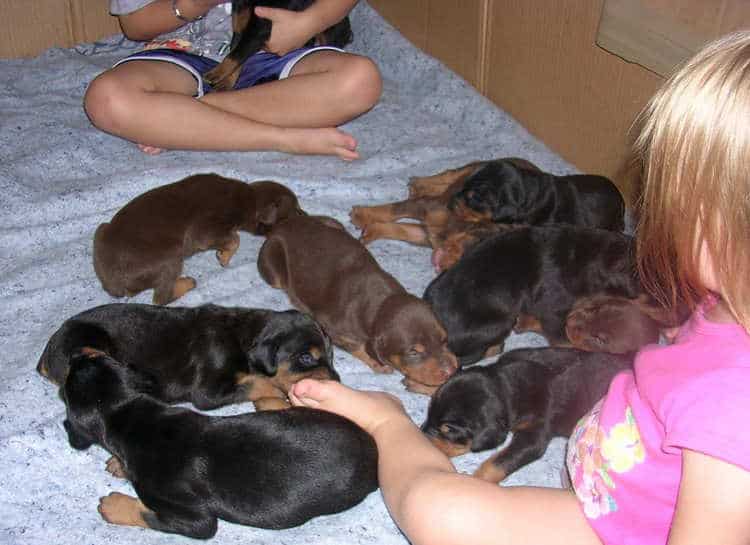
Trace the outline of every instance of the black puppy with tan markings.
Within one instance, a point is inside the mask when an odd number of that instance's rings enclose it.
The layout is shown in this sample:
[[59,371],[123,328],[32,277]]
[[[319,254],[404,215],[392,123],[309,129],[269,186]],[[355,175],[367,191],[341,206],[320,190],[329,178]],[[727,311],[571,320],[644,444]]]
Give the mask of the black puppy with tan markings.
[[299,216],[290,218],[274,226],[260,251],[258,262],[259,273],[271,286],[285,290],[294,307],[312,315],[331,336],[333,342],[378,372],[390,372],[395,368],[406,376],[404,382],[410,390],[421,393],[425,386],[434,387],[444,382],[457,368],[456,358],[447,347],[445,330],[426,303],[405,290],[394,277],[383,270],[365,247],[347,232],[339,222],[329,217]]
[[68,410],[64,424],[71,446],[82,451],[97,443],[111,453],[107,468],[113,475],[130,480],[136,492],[137,498],[114,492],[100,499],[99,512],[110,523],[142,527],[204,539],[215,536],[218,519],[262,528],[279,529],[300,525],[314,517],[343,511],[357,504],[377,488],[377,450],[373,439],[363,430],[350,421],[331,413],[305,408],[217,417],[167,405],[151,394],[160,388],[150,377],[97,351],[86,349],[71,359],[62,394]]
[[312,318],[294,310],[279,312],[264,309],[232,308],[209,305],[192,308],[166,307],[136,304],[110,304],[91,309],[70,318],[52,335],[37,365],[38,372],[57,384],[63,384],[71,355],[84,346],[100,350],[125,363],[137,367],[154,378],[157,388],[152,394],[166,402],[190,402],[199,409],[211,409],[228,404],[252,401],[258,410],[288,408],[287,393],[292,384],[305,377],[338,380],[338,375],[333,367],[333,350],[329,338]]
[[184,258],[205,250],[214,249],[219,263],[226,267],[239,247],[240,242],[238,230],[261,235],[278,221],[288,216],[302,213],[294,193],[281,184],[269,181],[247,183],[213,174],[197,174],[174,183],[162,186],[137,196],[116,213],[110,222],[101,224],[95,231],[93,253],[94,269],[105,291],[115,297],[132,296],[149,289],[154,289],[153,300],[154,304],[167,304],[177,299],[195,287],[195,279],[182,275]]
[[488,481],[499,482],[521,467],[541,457],[553,437],[570,435],[576,423],[604,396],[613,377],[618,373],[632,366],[632,358],[620,355],[588,352],[565,348],[531,348],[507,351],[492,365],[461,370],[437,390],[431,400],[422,430],[440,450],[449,456],[492,449],[502,444],[510,432],[514,434],[509,445],[481,465],[474,475]]

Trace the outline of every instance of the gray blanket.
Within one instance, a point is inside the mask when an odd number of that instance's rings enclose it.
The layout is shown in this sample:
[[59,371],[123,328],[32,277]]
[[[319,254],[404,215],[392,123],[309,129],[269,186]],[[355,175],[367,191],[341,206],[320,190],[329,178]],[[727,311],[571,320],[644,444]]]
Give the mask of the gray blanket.
[[[359,139],[362,159],[351,164],[329,157],[300,157],[274,153],[223,153],[167,152],[155,157],[143,155],[134,145],[99,132],[90,125],[81,107],[83,93],[91,79],[137,46],[119,36],[71,49],[51,49],[35,59],[0,61],[0,331],[2,342],[0,373],[0,543],[75,545],[134,542],[145,544],[188,542],[187,538],[106,524],[96,511],[99,497],[116,490],[133,495],[132,486],[103,471],[108,454],[97,446],[81,453],[70,448],[62,424],[65,410],[55,387],[36,374],[34,368],[50,334],[69,316],[94,306],[115,301],[102,290],[92,268],[92,237],[95,227],[140,193],[194,173],[213,172],[245,180],[272,179],[290,186],[310,213],[333,215],[356,233],[347,216],[352,205],[384,203],[405,197],[408,176],[429,174],[477,160],[503,156],[521,156],[558,175],[574,171],[514,121],[434,59],[414,48],[363,1],[352,13],[355,41],[351,49],[372,57],[381,68],[385,84],[381,101],[371,112],[343,127]],[[378,491],[347,513],[316,519],[298,528],[273,532],[221,522],[216,539],[223,543],[406,544],[388,515]],[[266,285],[257,274],[256,259],[262,240],[242,233],[241,246],[228,268],[222,270],[211,251],[186,260],[185,271],[196,279],[199,287],[174,304],[188,307],[205,303],[284,309],[290,306],[285,294]],[[428,250],[397,242],[380,240],[369,247],[379,263],[414,293],[420,295],[433,276]],[[379,376],[339,349],[335,361],[344,383],[358,388],[386,390],[399,396],[416,422],[423,422],[428,398],[403,391],[399,375]],[[556,439],[543,459],[514,474],[505,484],[558,485],[564,444]],[[464,455],[454,461],[459,471],[472,472],[490,453]],[[511,336],[508,347],[544,344],[538,336]],[[249,404],[216,411],[221,414],[253,410]],[[150,291],[129,300],[150,303]]]

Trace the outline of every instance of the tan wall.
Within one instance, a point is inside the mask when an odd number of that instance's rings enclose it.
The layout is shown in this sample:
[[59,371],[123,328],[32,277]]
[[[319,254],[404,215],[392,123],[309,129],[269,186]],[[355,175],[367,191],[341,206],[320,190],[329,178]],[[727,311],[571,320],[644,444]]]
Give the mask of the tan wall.
[[103,36],[120,32],[116,19],[108,14],[106,0],[0,0],[0,12],[3,16],[0,34],[0,58],[9,58],[33,56],[50,47],[69,47],[77,43],[95,40]]

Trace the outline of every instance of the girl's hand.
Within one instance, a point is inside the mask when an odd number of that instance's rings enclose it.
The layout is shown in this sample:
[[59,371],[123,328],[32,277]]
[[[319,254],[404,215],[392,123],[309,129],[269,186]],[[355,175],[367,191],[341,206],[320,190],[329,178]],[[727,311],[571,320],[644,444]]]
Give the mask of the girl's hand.
[[268,52],[281,56],[293,50],[303,46],[318,32],[309,14],[305,11],[299,12],[283,9],[257,6],[255,10],[255,15],[272,21],[272,32],[264,50]]
[[323,380],[304,379],[293,385],[289,392],[289,398],[293,405],[320,409],[329,411],[352,420],[370,434],[374,434],[378,429],[400,422],[406,422],[412,426],[411,422],[398,398],[383,392],[354,390],[338,382]]

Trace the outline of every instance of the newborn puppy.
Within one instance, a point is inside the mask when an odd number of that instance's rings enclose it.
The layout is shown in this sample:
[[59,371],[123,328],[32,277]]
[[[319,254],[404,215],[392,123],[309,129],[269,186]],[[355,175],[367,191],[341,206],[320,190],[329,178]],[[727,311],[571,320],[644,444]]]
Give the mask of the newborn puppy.
[[537,225],[552,223],[563,223],[586,227],[622,231],[624,227],[624,201],[617,187],[607,178],[593,174],[558,176],[543,172],[520,168],[511,161],[497,160],[488,162],[466,179],[461,190],[451,197],[447,207],[457,216],[466,221],[510,223]]
[[499,482],[521,467],[543,456],[551,439],[557,436],[569,436],[575,425],[605,394],[614,375],[632,365],[631,359],[626,356],[588,352],[564,348],[514,349],[503,354],[494,364],[461,370],[440,386],[430,401],[427,418],[421,429],[439,449],[449,456],[492,449],[503,443],[508,433],[514,433],[510,444],[481,465],[474,475],[490,482]]
[[[114,492],[100,499],[98,510],[106,521],[115,524],[136,526],[203,539],[214,536],[219,518],[230,522],[271,529],[279,529],[297,526],[317,516],[341,512],[357,504],[377,488],[377,450],[373,439],[353,422],[328,412],[305,408],[217,417],[167,405],[151,394],[161,387],[140,371],[93,350],[85,349],[82,354],[72,357],[61,394],[68,410],[64,424],[71,447],[82,450],[96,443],[112,453],[106,467],[113,475],[130,480],[136,492],[137,498]],[[148,368],[152,362],[141,362],[140,368]]]
[[633,299],[599,294],[582,298],[575,302],[567,317],[565,328],[567,337],[573,346],[585,350],[624,354],[636,352],[645,344],[658,343],[661,330],[677,325],[669,312],[645,294]]
[[[262,6],[297,11],[302,11],[311,5],[314,0],[232,0],[232,16],[233,34],[230,52],[218,65],[204,75],[204,79],[216,90],[230,90],[236,84],[242,65],[249,57],[263,49],[271,35],[272,20],[255,16],[254,10],[256,6]],[[352,41],[352,32],[348,16],[311,39],[305,46],[320,46],[327,45],[342,48]]]
[[[408,200],[373,206],[356,206],[352,208],[350,215],[352,223],[362,230],[361,241],[366,244],[379,239],[402,240],[419,246],[430,246],[437,251],[452,234],[473,229],[475,222],[468,222],[449,211],[448,204],[456,194],[462,190],[466,181],[490,162],[474,162],[459,168],[445,171],[428,177],[412,178],[409,184],[409,196]],[[515,165],[518,169],[537,171],[537,167],[524,159],[516,158],[507,158],[502,161]],[[406,218],[417,220],[417,222],[403,222],[397,221]]]
[[101,224],[97,229],[94,238],[93,258],[95,271],[106,292],[115,297],[131,296],[148,289],[154,289],[153,303],[165,305],[177,299],[195,287],[195,279],[182,275],[183,259],[203,250],[215,249],[219,263],[226,267],[239,246],[239,229],[254,234],[261,234],[276,222],[288,216],[301,213],[296,196],[285,186],[267,180],[250,184],[213,174],[199,174],[149,191],[135,198],[117,212],[110,222]]
[[62,384],[67,373],[70,356],[85,346],[97,349],[154,377],[153,395],[168,403],[190,402],[197,408],[206,410],[229,404],[253,401],[257,409],[288,408],[287,393],[292,384],[306,377],[339,380],[333,365],[333,351],[329,338],[312,318],[296,311],[277,312],[263,309],[231,308],[208,305],[192,308],[165,307],[135,304],[110,304],[91,309],[66,320],[50,339],[37,365],[37,371],[56,384]]
[[565,333],[566,318],[575,301],[585,296],[601,293],[633,298],[643,292],[636,274],[631,237],[606,230],[560,225],[519,227],[484,240],[473,247],[451,268],[444,271],[427,286],[424,297],[448,332],[449,347],[463,365],[474,363],[501,347],[520,316],[534,317],[540,324],[540,331],[553,346],[567,344]]
[[457,368],[456,359],[446,346],[446,332],[430,308],[424,301],[406,292],[396,279],[379,267],[372,255],[335,220],[324,217],[296,216],[277,224],[271,231],[259,254],[258,267],[262,278],[273,287],[285,290],[294,307],[314,315],[335,343],[378,372],[390,372],[394,367],[406,376],[405,384],[414,391],[420,391],[421,385],[434,386],[445,381]]

